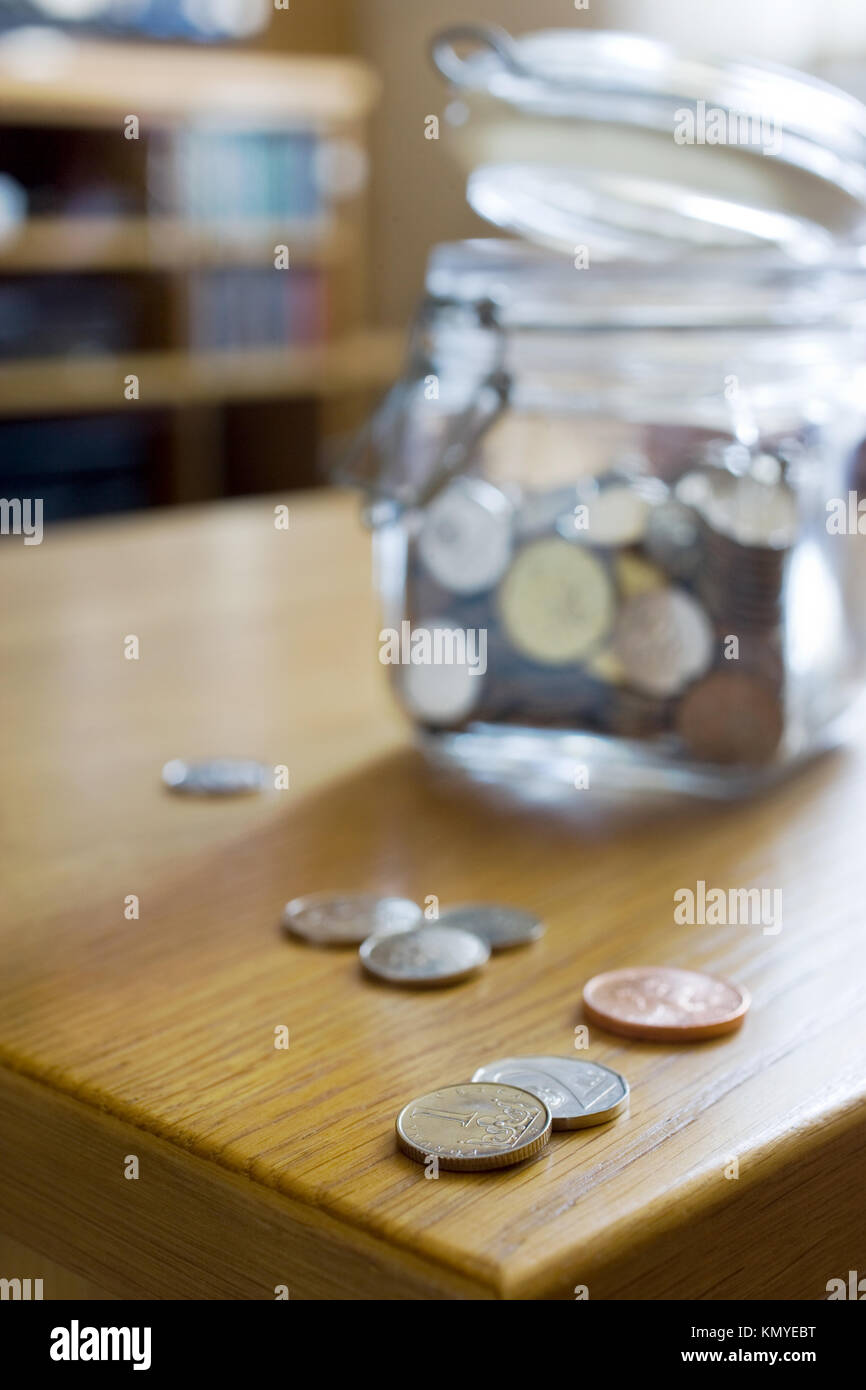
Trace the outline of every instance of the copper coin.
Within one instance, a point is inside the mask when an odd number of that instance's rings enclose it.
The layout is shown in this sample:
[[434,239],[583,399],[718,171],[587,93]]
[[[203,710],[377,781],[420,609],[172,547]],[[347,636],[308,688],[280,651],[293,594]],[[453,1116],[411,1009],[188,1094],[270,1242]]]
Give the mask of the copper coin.
[[740,1026],[751,1001],[745,990],[728,982],[697,972],[668,967],[640,967],[614,971],[595,976],[584,986],[583,997],[585,1013],[590,1022],[623,1036],[656,1041],[697,1041],[732,1032]]
[[695,758],[704,763],[759,765],[769,762],[775,754],[784,730],[783,708],[777,692],[765,681],[741,671],[715,671],[692,687],[681,700],[676,715],[676,729]]
[[729,658],[723,655],[717,664],[717,670],[726,674],[742,673],[762,681],[769,688],[778,694],[785,685],[786,667],[782,633],[779,627],[773,624],[740,633],[730,624],[722,622],[717,625],[716,632],[717,647],[721,654],[729,650],[730,637],[737,636],[737,656]]

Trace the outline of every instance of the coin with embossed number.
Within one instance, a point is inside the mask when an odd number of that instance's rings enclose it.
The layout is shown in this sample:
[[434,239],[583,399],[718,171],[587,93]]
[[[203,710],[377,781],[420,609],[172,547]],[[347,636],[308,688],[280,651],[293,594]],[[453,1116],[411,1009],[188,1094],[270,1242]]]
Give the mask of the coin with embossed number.
[[545,924],[532,913],[512,907],[489,904],[466,904],[447,909],[440,914],[439,921],[441,926],[456,927],[477,935],[489,945],[492,951],[506,949],[538,940],[546,929]]
[[552,1127],[551,1114],[545,1102],[526,1090],[510,1085],[470,1082],[445,1087],[411,1101],[397,1116],[396,1130],[399,1147],[416,1162],[426,1163],[432,1156],[440,1168],[455,1170],[482,1170],[509,1166],[535,1155],[548,1143]]
[[745,990],[728,982],[702,973],[669,967],[641,967],[618,970],[595,976],[584,986],[583,999],[586,1016],[592,1023],[623,1036],[657,1041],[697,1041],[732,1032],[741,1025],[751,1001]]
[[338,894],[323,892],[296,898],[287,904],[283,914],[283,924],[286,929],[315,945],[324,946],[356,945],[371,938],[409,930],[419,925],[423,919],[422,909],[413,901],[398,897],[380,897],[370,894]]
[[253,760],[238,758],[219,758],[192,762],[176,759],[165,764],[162,770],[162,780],[169,789],[177,793],[201,796],[222,796],[246,794],[262,791],[267,784],[269,768]]
[[545,1102],[551,1113],[553,1129],[574,1129],[606,1123],[622,1112],[628,1103],[629,1087],[626,1079],[612,1069],[590,1061],[554,1056],[504,1058],[479,1068],[471,1078],[475,1082],[505,1083],[528,1091]]
[[359,954],[363,966],[371,974],[391,984],[420,988],[449,985],[465,980],[489,960],[490,949],[486,942],[469,932],[435,923],[417,929],[384,936],[373,936],[362,944]]

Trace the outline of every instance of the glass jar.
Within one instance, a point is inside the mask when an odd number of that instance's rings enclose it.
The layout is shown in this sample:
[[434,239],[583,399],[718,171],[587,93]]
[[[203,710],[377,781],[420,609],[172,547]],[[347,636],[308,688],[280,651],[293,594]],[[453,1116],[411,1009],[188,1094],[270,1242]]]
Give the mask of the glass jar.
[[[811,217],[797,256],[763,233],[731,241],[728,228],[682,255],[633,239],[597,261],[572,224],[571,249],[492,239],[441,246],[432,255],[405,376],[374,419],[355,464],[370,495],[377,571],[385,609],[379,656],[427,748],[485,779],[513,779],[534,794],[590,787],[684,789],[723,796],[753,790],[843,736],[855,716],[864,668],[864,552],[858,498],[866,463],[863,260],[855,249],[816,253],[816,223]],[[526,230],[528,189],[540,176],[534,167],[513,200]],[[490,188],[508,189],[497,166],[476,182],[489,206]],[[797,221],[782,215],[786,240]]]

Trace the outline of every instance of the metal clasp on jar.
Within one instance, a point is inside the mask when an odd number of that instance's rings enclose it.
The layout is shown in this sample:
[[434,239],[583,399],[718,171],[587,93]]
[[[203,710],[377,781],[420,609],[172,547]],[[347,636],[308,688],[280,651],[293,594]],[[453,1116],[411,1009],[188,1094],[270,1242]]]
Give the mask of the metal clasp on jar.
[[[362,488],[369,500],[363,518],[372,527],[406,507],[424,506],[469,465],[484,435],[507,407],[512,381],[504,366],[506,338],[494,301],[485,299],[470,303],[428,295],[421,305],[412,326],[405,374],[389,391],[335,469],[334,476],[337,482]],[[441,436],[431,439],[429,458],[405,458],[406,435],[415,401],[428,381],[439,377],[431,350],[431,329],[437,314],[455,307],[471,314],[479,327],[491,333],[491,352],[488,366],[481,373],[467,405],[450,417],[440,412]]]

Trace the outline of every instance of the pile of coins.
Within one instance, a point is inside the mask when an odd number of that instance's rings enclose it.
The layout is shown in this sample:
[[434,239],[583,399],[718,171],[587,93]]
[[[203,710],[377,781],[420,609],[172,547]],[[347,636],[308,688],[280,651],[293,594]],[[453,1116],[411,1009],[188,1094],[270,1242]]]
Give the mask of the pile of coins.
[[[395,667],[400,696],[417,722],[434,729],[460,729],[476,723],[552,727],[663,741],[667,748],[701,762],[759,766],[777,757],[785,729],[784,601],[786,576],[800,528],[796,495],[781,457],[706,446],[705,455],[673,477],[659,478],[626,463],[571,486],[534,492],[472,476],[455,477],[428,503],[409,542],[406,578],[406,615],[414,633],[428,634],[432,652],[439,634],[440,658]],[[484,632],[485,662],[472,647],[471,634]]]
[[488,904],[464,905],[445,910],[434,921],[427,921],[420,906],[408,898],[318,893],[291,900],[284,909],[282,923],[288,932],[320,947],[358,946],[361,965],[369,975],[389,984],[414,988],[438,987],[456,984],[475,974],[489,961],[491,953],[536,941],[545,931],[544,923],[530,913],[514,908]]
[[[476,1069],[470,1082],[447,1086],[409,1102],[396,1118],[397,1145],[414,1161],[454,1170],[489,1170],[524,1161],[543,1150],[553,1130],[569,1130],[607,1123],[622,1113],[628,1104],[629,1084],[619,1073],[599,1063],[553,1056],[503,1058]],[[741,1025],[750,1004],[748,992],[730,983],[698,972],[662,967],[622,969],[595,976],[583,987],[585,1017],[600,1027],[628,1038],[659,1042],[697,1042],[731,1033]]]
[[629,1086],[620,1074],[595,1062],[547,1056],[503,1059],[478,1068],[470,1082],[445,1087],[409,1102],[401,1111],[396,1122],[397,1141],[401,1149],[417,1162],[427,1163],[432,1156],[440,1168],[454,1170],[487,1170],[516,1164],[538,1153],[547,1144],[552,1130],[584,1128],[611,1121],[627,1107]]

